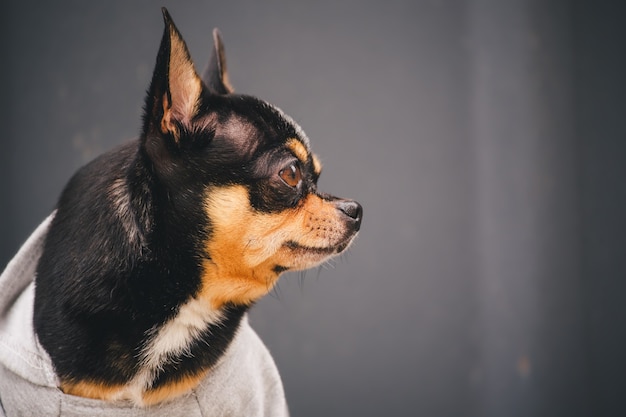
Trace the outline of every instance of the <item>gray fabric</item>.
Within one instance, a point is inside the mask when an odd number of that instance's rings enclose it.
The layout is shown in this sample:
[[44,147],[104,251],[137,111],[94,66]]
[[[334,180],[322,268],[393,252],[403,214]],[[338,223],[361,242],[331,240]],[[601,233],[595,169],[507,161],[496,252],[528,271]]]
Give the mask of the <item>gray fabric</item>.
[[67,395],[60,392],[50,359],[36,339],[32,325],[32,315],[34,296],[33,279],[45,236],[53,214],[36,229],[9,264],[0,277],[0,417],[29,416],[154,416],[158,417],[187,416],[215,417],[220,416],[287,416],[288,412],[281,381],[276,367],[268,351],[251,327],[245,316],[235,338],[224,356],[194,391],[172,402],[144,409],[135,408],[127,403],[110,403]]

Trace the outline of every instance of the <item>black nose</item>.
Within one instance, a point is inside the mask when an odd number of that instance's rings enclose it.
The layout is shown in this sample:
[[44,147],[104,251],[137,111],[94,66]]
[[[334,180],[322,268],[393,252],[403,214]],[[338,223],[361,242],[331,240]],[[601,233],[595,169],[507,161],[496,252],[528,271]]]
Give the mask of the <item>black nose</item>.
[[336,207],[342,212],[354,221],[354,226],[357,231],[360,227],[360,222],[361,224],[363,210],[361,205],[355,201],[351,200],[342,200],[336,203]]

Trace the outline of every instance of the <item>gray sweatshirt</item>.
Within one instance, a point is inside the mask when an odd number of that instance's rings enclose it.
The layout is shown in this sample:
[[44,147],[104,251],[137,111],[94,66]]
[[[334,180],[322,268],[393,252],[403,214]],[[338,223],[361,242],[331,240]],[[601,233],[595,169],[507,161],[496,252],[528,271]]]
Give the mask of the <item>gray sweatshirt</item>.
[[38,342],[32,326],[34,294],[34,277],[46,234],[53,215],[50,215],[31,235],[8,265],[0,277],[0,417],[29,416],[111,416],[192,417],[243,416],[247,417],[262,416],[282,417],[288,414],[283,388],[276,366],[267,349],[248,323],[247,316],[243,320],[237,334],[224,356],[194,391],[171,402],[147,408],[134,408],[129,402],[114,403],[82,398],[64,394],[57,388],[58,381],[49,357]]

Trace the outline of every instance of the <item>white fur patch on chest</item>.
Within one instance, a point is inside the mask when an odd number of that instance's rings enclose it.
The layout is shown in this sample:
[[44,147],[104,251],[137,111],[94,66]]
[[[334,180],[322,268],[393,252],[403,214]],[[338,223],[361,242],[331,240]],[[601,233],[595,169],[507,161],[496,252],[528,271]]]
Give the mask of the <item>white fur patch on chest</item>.
[[205,301],[196,299],[192,299],[185,304],[181,306],[177,315],[166,323],[156,331],[154,335],[147,344],[142,356],[142,361],[145,367],[153,368],[157,367],[170,356],[177,356],[184,353],[195,338],[211,324],[216,324],[223,318],[222,311],[211,308],[210,304]]
[[193,298],[181,306],[177,314],[158,329],[154,329],[143,349],[141,355],[141,369],[123,391],[119,393],[118,399],[129,399],[141,406],[143,393],[151,387],[154,380],[162,366],[171,358],[189,353],[190,346],[193,342],[208,326],[218,324],[223,318],[223,313],[219,310],[213,309],[207,301]]

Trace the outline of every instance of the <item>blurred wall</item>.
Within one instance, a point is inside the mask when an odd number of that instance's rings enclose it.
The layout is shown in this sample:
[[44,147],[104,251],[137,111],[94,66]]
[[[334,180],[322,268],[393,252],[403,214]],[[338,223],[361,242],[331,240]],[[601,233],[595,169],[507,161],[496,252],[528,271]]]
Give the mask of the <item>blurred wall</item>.
[[[237,91],[259,96],[281,107],[302,125],[325,166],[319,185],[325,191],[359,200],[366,210],[361,236],[347,255],[321,269],[283,277],[278,288],[251,311],[251,321],[277,359],[293,416],[341,415],[508,416],[624,416],[626,321],[626,123],[623,113],[626,90],[626,7],[613,3],[557,0],[465,1],[251,1],[213,2],[188,0],[166,4],[186,40],[200,71],[208,58],[211,28],[219,25],[225,40],[231,79]],[[2,95],[0,102],[1,139],[0,164],[0,264],[5,264],[36,225],[50,212],[63,185],[77,168],[105,150],[138,135],[141,111],[162,31],[159,1],[59,2],[7,1],[0,16]]]

